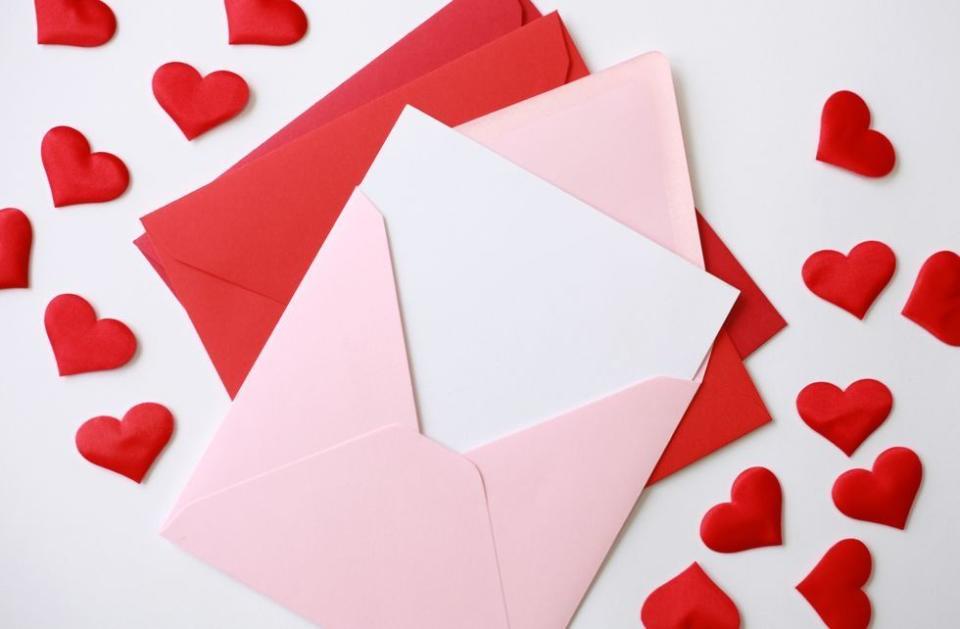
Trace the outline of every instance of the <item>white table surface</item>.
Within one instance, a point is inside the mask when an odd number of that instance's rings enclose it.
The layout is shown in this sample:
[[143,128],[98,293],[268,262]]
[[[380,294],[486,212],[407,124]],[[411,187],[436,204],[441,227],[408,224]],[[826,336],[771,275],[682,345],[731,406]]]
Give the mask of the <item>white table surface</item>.
[[[954,592],[960,571],[955,529],[960,507],[959,349],[946,346],[898,314],[925,257],[941,248],[960,250],[960,204],[957,193],[960,135],[960,4],[947,0],[904,2],[809,0],[803,2],[599,0],[542,0],[542,9],[560,9],[592,68],[597,69],[657,48],[673,61],[698,205],[791,324],[747,364],[774,416],[775,422],[648,491],[572,625],[581,629],[638,628],[638,610],[648,592],[696,559],[737,602],[747,628],[818,627],[819,619],[793,588],[832,543],[850,535],[863,539],[874,553],[875,571],[869,585],[877,628],[955,627],[960,601]],[[443,0],[303,2],[312,28],[301,44],[285,48],[227,46],[222,2],[111,0],[121,26],[113,42],[95,49],[37,46],[31,1],[4,0],[0,13],[0,203],[27,211],[36,230],[31,289],[0,292],[0,626],[15,628],[298,628],[309,624],[175,548],[155,532],[227,408],[228,400],[185,314],[130,242],[140,231],[138,216],[206,182],[443,4]],[[87,295],[102,315],[123,318],[137,331],[142,350],[133,363],[122,370],[60,379],[41,323],[45,304],[62,291]],[[141,487],[89,464],[74,451],[73,433],[84,420],[98,414],[121,415],[129,406],[150,399],[172,408],[179,424],[173,440]],[[711,505],[725,499],[735,474],[752,465],[767,465],[778,474],[785,492],[785,546],[726,556],[705,549],[698,537],[699,518]],[[868,466],[879,452],[892,445],[912,446],[925,462],[925,481],[906,532],[848,519],[833,508],[829,494],[834,477],[851,466]],[[170,60],[185,60],[205,72],[225,68],[242,73],[254,91],[250,108],[239,119],[189,144],[152,98],[152,70]],[[40,138],[58,123],[76,126],[100,149],[118,153],[132,170],[132,186],[118,202],[54,210],[39,157]],[[877,377],[892,387],[896,410],[851,461],[798,420],[793,398],[806,383],[822,379],[844,384],[862,377]],[[817,248],[845,249],[871,237],[887,242],[897,253],[899,270],[864,323],[810,295],[799,279],[802,261]],[[820,110],[828,94],[844,88],[861,92],[898,150],[899,167],[887,180],[867,180],[814,161]]]

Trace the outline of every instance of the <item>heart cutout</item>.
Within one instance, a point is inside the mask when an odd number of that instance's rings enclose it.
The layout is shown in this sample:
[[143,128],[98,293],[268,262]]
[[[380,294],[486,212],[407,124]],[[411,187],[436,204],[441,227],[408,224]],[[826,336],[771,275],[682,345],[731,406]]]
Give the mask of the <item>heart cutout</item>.
[[75,204],[111,201],[121,195],[129,185],[129,173],[123,162],[113,154],[102,152],[92,153],[89,143],[81,132],[66,126],[59,126],[48,131],[42,140],[41,155],[56,208]]
[[820,139],[817,155],[819,161],[825,162],[868,177],[881,177],[890,173],[895,166],[896,158],[894,147],[887,137],[879,132],[870,128],[871,116],[868,106],[860,96],[850,91],[840,91],[830,96],[826,102],[822,111]]
[[98,319],[92,306],[82,297],[70,294],[56,296],[48,305],[44,320],[46,329],[61,376],[118,368],[130,361],[136,352],[137,342],[133,332],[123,323],[113,319]]
[[225,4],[228,22],[229,44],[251,44],[280,46],[292,44],[298,41],[305,35],[308,25],[306,14],[299,5],[291,0],[226,0]]
[[926,260],[920,271],[908,300],[902,311],[903,315],[925,329],[938,339],[951,346],[960,346],[960,256],[950,251],[939,251]]
[[700,530],[701,539],[711,549],[718,552],[731,553],[766,546],[782,545],[782,491],[778,479],[768,468],[754,467],[743,471],[734,481],[731,491],[731,501],[716,505],[709,510],[702,519]]
[[863,589],[872,571],[872,560],[869,550],[860,540],[850,538],[841,541],[831,547],[808,575],[796,587],[830,629],[864,629],[869,625],[872,613],[870,600]]
[[849,312],[862,320],[871,306],[892,278],[896,267],[895,253],[886,244],[876,241],[866,241],[855,246],[847,255],[831,250],[824,250],[814,253],[805,261],[802,271],[803,281],[812,292],[823,299]]
[[113,37],[117,26],[115,15],[109,6],[100,0],[35,0],[35,6],[37,25],[37,43],[42,44],[67,45],[82,47],[95,47],[104,44]]
[[653,591],[644,602],[641,611],[641,621],[647,629],[686,629],[690,628],[735,629],[740,628],[740,615],[735,604],[727,595],[703,570],[698,563],[693,563],[685,570]]
[[167,112],[184,134],[190,140],[235,117],[246,107],[249,97],[249,89],[245,80],[237,74],[224,70],[213,72],[204,77],[194,68],[186,63],[172,62],[159,67],[154,74],[152,84],[153,92],[159,104]]
[[923,472],[922,464],[916,453],[906,447],[893,447],[881,453],[875,461],[872,470],[859,469],[849,470],[838,477],[833,486],[832,497],[835,505],[842,513],[852,518],[882,524],[904,530],[922,480]]
[[863,379],[853,383],[843,390],[831,383],[817,382],[806,386],[798,395],[796,402],[798,413],[806,424],[850,456],[888,417],[893,405],[893,397],[888,387],[878,380]]
[[0,209],[0,289],[13,288],[25,288],[29,286],[29,271],[30,253],[32,245],[32,228],[28,217],[20,210],[14,208]]
[[106,416],[101,416],[88,420],[78,429],[75,439],[77,448],[81,455],[90,462],[120,474],[140,483],[173,434],[174,420],[169,410],[160,404],[152,403],[141,403],[130,409],[121,420]]

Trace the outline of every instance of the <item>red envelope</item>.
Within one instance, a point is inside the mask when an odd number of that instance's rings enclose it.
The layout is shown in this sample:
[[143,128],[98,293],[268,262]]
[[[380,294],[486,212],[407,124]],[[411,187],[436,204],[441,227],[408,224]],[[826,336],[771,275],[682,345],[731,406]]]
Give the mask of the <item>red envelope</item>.
[[[538,19],[489,44],[467,54],[323,125],[241,167],[227,172],[212,183],[142,218],[156,264],[193,322],[230,395],[234,396],[355,185],[359,184],[403,107],[409,103],[447,124],[454,126],[566,83],[586,72],[557,14]],[[471,1],[448,6],[473,8],[465,17],[472,26],[487,22],[477,18],[478,3]],[[516,6],[514,26],[524,17],[517,0],[510,0]],[[326,114],[314,109],[317,121]],[[503,1],[483,5],[505,5]]]
[[[588,71],[556,14],[543,19],[527,0],[456,0],[291,123],[213,183],[143,218],[147,233],[136,242],[187,310],[231,397],[235,395],[353,187],[359,183],[404,104],[412,104],[450,125],[458,124],[586,75]],[[707,270],[740,289],[742,293],[715,346],[703,385],[650,480],[654,482],[770,421],[769,414],[741,361],[786,324],[726,246],[701,218],[701,233]],[[517,31],[439,68],[444,62],[510,30]]]

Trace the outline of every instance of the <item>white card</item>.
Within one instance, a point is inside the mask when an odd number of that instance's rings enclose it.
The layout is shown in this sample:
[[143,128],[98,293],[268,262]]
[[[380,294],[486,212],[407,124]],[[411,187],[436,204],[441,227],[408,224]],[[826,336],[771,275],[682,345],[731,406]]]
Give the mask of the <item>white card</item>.
[[738,292],[683,259],[419,111],[407,107],[360,187],[385,217],[423,433],[460,452],[557,415],[651,377],[666,376],[690,379],[696,374]]

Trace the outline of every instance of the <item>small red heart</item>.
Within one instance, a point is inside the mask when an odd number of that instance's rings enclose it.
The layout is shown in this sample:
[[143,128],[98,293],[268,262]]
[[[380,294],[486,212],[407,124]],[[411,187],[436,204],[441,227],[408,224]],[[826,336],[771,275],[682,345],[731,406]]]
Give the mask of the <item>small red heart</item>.
[[700,533],[702,541],[714,551],[729,553],[767,546],[782,545],[782,491],[778,479],[768,468],[754,467],[743,471],[734,481],[731,491],[731,502],[717,504],[706,513],[701,522]]
[[929,257],[922,267],[902,314],[928,331],[940,340],[952,346],[960,346],[960,256],[950,251],[941,251]]
[[117,26],[115,15],[108,5],[100,0],[34,0],[37,20],[37,43],[42,44],[54,44],[84,47],[95,47],[104,44],[113,37]]
[[740,615],[735,604],[727,595],[702,569],[696,561],[677,576],[655,589],[646,599],[641,610],[641,621],[647,629],[738,629],[740,625]]
[[883,452],[875,460],[872,471],[863,469],[849,470],[838,477],[833,486],[832,497],[835,505],[842,513],[852,518],[886,525],[900,529],[904,529],[921,484],[923,473],[922,464],[916,453],[906,447],[894,447]]
[[204,77],[194,68],[186,63],[172,62],[159,67],[153,77],[152,85],[154,94],[161,107],[166,111],[189,140],[194,138],[238,115],[245,107],[249,98],[249,89],[245,80],[237,74],[227,71],[216,71]]
[[29,286],[29,265],[32,242],[32,228],[28,217],[20,210],[14,208],[0,209],[0,289],[11,288],[25,288]]
[[305,35],[308,25],[307,17],[302,8],[291,0],[224,0],[227,14],[230,44],[255,44],[280,46],[292,44],[298,41]]
[[118,368],[131,360],[137,348],[136,338],[129,328],[122,322],[112,319],[98,319],[92,306],[82,297],[70,294],[56,296],[48,305],[44,319],[47,332],[61,376]]
[[821,130],[817,159],[868,177],[883,177],[893,170],[896,159],[894,147],[886,136],[870,128],[871,116],[868,106],[860,96],[850,91],[840,91],[829,97],[824,106],[821,119]]
[[174,428],[174,419],[169,410],[160,404],[152,403],[142,403],[131,408],[121,420],[106,416],[95,417],[82,424],[75,435],[76,446],[81,455],[90,462],[125,476],[140,483],[153,463],[170,439]]
[[868,580],[872,571],[872,560],[869,550],[860,540],[850,538],[841,541],[831,547],[804,580],[796,587],[830,629],[865,629],[869,624],[872,613],[870,600],[862,588]]
[[102,152],[92,153],[88,141],[78,130],[65,126],[60,126],[47,131],[41,143],[41,156],[56,207],[83,203],[104,202],[117,198],[125,191],[129,183],[129,173],[123,162],[113,154]]
[[814,294],[862,319],[893,276],[896,266],[896,255],[886,244],[876,241],[866,241],[855,246],[848,255],[832,250],[824,250],[814,253],[805,261],[802,271],[803,281]]
[[873,379],[863,379],[850,384],[845,391],[830,383],[818,382],[806,386],[799,394],[796,401],[797,410],[803,421],[815,431],[826,438],[849,456],[886,420],[892,408],[893,402],[892,392],[881,382]]

